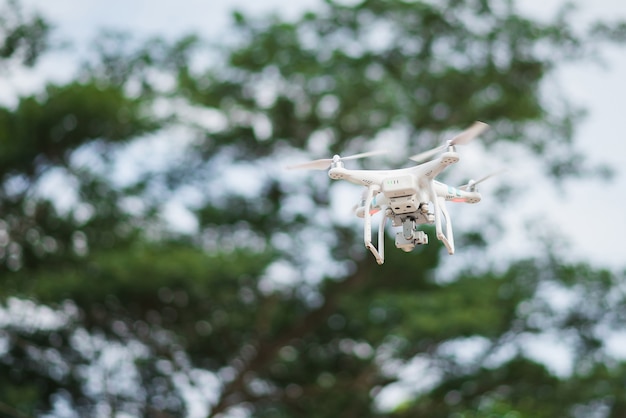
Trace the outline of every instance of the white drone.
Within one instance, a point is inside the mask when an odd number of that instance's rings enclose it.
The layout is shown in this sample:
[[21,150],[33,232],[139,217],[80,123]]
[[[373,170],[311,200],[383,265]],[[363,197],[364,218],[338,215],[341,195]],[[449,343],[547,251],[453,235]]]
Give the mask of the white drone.
[[[367,187],[362,199],[355,207],[355,214],[364,219],[364,243],[374,256],[378,264],[384,264],[384,233],[386,220],[390,219],[394,227],[402,227],[402,232],[396,232],[395,246],[409,253],[415,246],[428,243],[428,236],[417,228],[422,224],[435,224],[437,238],[444,244],[450,255],[454,254],[454,244],[451,220],[445,205],[446,201],[470,203],[478,203],[482,198],[475,186],[492,176],[487,176],[458,187],[453,187],[435,180],[436,176],[449,166],[460,161],[455,146],[467,144],[487,129],[488,125],[482,122],[475,122],[472,126],[437,148],[409,157],[412,161],[421,162],[441,153],[437,158],[408,168],[389,170],[352,170],[344,168],[343,161],[367,157],[382,153],[378,151],[363,153],[346,157],[335,156],[329,159],[321,159],[287,167],[291,169],[299,169],[328,170],[329,178],[336,180],[344,180]],[[378,250],[372,243],[371,216],[380,211],[383,211],[378,232]],[[442,215],[445,222],[445,230],[442,226]]]

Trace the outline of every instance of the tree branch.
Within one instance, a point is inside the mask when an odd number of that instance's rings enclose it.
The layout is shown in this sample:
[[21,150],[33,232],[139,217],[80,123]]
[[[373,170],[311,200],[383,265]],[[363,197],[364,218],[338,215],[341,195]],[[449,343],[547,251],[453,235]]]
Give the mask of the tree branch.
[[[234,379],[225,385],[217,402],[209,414],[209,418],[217,416],[235,403],[236,395],[244,390],[245,377],[249,372],[263,368],[272,361],[280,350],[292,340],[312,332],[326,322],[327,318],[336,310],[337,301],[342,294],[350,288],[357,286],[364,281],[368,270],[361,261],[356,272],[344,280],[328,287],[324,294],[324,301],[321,306],[309,312],[275,338],[270,340],[259,340],[255,356],[244,362],[244,366],[240,367]],[[242,362],[242,356],[237,356],[237,361]]]

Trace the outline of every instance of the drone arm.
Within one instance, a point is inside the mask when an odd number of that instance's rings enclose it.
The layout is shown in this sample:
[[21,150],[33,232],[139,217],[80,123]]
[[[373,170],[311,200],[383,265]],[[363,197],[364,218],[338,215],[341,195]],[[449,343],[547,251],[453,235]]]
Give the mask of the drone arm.
[[364,242],[366,246],[374,256],[378,264],[381,265],[384,263],[384,225],[386,217],[383,216],[379,230],[379,235],[378,244],[380,251],[380,253],[372,243],[371,213],[370,213],[374,191],[378,188],[378,186],[372,185],[368,187],[366,197],[364,211]]

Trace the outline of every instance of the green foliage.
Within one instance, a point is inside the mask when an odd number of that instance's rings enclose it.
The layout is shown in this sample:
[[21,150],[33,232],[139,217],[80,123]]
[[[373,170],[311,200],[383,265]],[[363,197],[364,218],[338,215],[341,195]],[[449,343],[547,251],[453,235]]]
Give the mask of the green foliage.
[[77,82],[63,86],[48,86],[44,94],[21,99],[15,110],[0,109],[0,148],[2,173],[34,175],[48,165],[65,165],[72,151],[87,143],[98,140],[109,144],[134,138],[155,129],[158,125],[154,120],[148,120],[141,110],[145,105],[141,100],[128,98],[120,87],[100,85],[95,79],[88,83]]
[[[581,161],[573,137],[576,109],[555,113],[541,100],[540,86],[562,60],[588,57],[588,39],[620,39],[623,24],[597,24],[587,37],[574,31],[566,8],[551,22],[537,22],[516,14],[513,4],[484,1],[415,2],[366,0],[348,6],[330,0],[294,21],[234,14],[233,42],[216,51],[192,35],[170,43],[158,39],[139,44],[123,33],[104,34],[74,81],[19,99],[16,106],[0,108],[0,274],[3,327],[0,338],[0,402],[0,414],[45,416],[62,407],[81,415],[183,416],[204,407],[208,416],[227,414],[235,407],[254,417],[493,417],[581,416],[600,407],[619,417],[626,402],[619,388],[624,365],[607,351],[603,337],[622,323],[625,301],[619,290],[625,276],[583,264],[567,264],[557,256],[513,261],[498,269],[488,260],[461,270],[444,269],[438,241],[407,254],[391,249],[383,266],[377,266],[363,248],[360,226],[340,224],[328,197],[337,191],[325,179],[295,179],[279,171],[282,158],[303,151],[330,153],[357,150],[386,135],[414,152],[433,144],[446,129],[460,128],[477,119],[489,121],[503,139],[527,147],[556,178],[580,174]],[[15,3],[8,3],[14,13],[0,19],[0,54],[31,64],[46,43],[47,22],[22,18]],[[524,350],[526,342],[548,334],[567,343],[574,365],[569,376],[558,375]],[[378,406],[386,392],[408,376],[417,361],[426,365],[412,381],[428,382],[385,411]],[[171,161],[153,170],[140,170],[154,152],[142,139],[151,133],[171,136]],[[189,201],[189,212],[197,222],[197,229],[183,234],[163,219],[168,205]],[[120,155],[133,146],[146,151],[123,185],[113,179]],[[489,241],[478,231],[462,235],[465,250],[479,259],[486,257]],[[63,176],[57,188],[73,192],[67,208],[40,190],[55,173]],[[155,101],[172,109],[165,118],[153,115]],[[554,304],[551,295],[565,295],[568,305]],[[212,58],[207,66],[198,65],[200,53]]]
[[3,3],[0,9],[0,63],[9,59],[16,59],[27,66],[33,66],[42,53],[49,47],[48,42],[48,38],[51,28],[47,21],[38,15],[28,16],[24,15],[18,2],[10,0]]
[[550,417],[567,415],[569,404],[560,402],[559,381],[543,367],[525,359],[516,358],[494,370],[481,369],[468,378],[464,377],[450,380],[425,396],[421,397],[413,404],[405,404],[397,411],[399,416],[465,417],[469,418],[490,417]]

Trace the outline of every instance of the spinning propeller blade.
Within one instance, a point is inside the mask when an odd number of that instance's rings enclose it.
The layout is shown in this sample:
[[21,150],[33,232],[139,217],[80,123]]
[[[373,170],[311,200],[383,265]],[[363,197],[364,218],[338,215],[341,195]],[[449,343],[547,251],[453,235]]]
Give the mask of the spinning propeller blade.
[[445,150],[447,146],[447,144],[443,144],[445,145],[442,145],[427,151],[412,156],[408,159],[415,161],[416,162],[423,162],[423,161],[431,159],[432,157]]
[[489,128],[489,125],[483,122],[477,121],[473,124],[467,129],[456,136],[450,141],[449,145],[464,145],[470,142],[481,134]]
[[357,154],[346,157],[340,157],[340,160],[348,160],[359,159],[369,157],[371,156],[384,154],[388,152],[387,150],[377,150],[375,151],[371,151]]
[[361,153],[345,157],[341,157],[337,155],[335,157],[331,158],[320,159],[298,164],[289,166],[286,169],[324,170],[328,169],[333,161],[342,161],[358,159],[383,154],[388,152],[385,150],[379,150],[377,151],[373,151]]
[[444,144],[432,149],[412,156],[410,159],[417,162],[421,162],[430,158],[444,150],[449,146],[460,145],[464,145],[470,142],[475,138],[488,129],[489,125],[483,122],[477,121],[468,128],[451,139]]
[[298,169],[309,170],[325,170],[329,167],[333,160],[331,159],[320,159],[307,162],[294,165],[287,166],[286,168],[292,170]]
[[477,184],[481,183],[490,178],[500,174],[506,170],[502,169],[487,175],[483,177],[478,180],[470,180],[467,184],[457,187],[458,189],[463,190],[474,189]]

